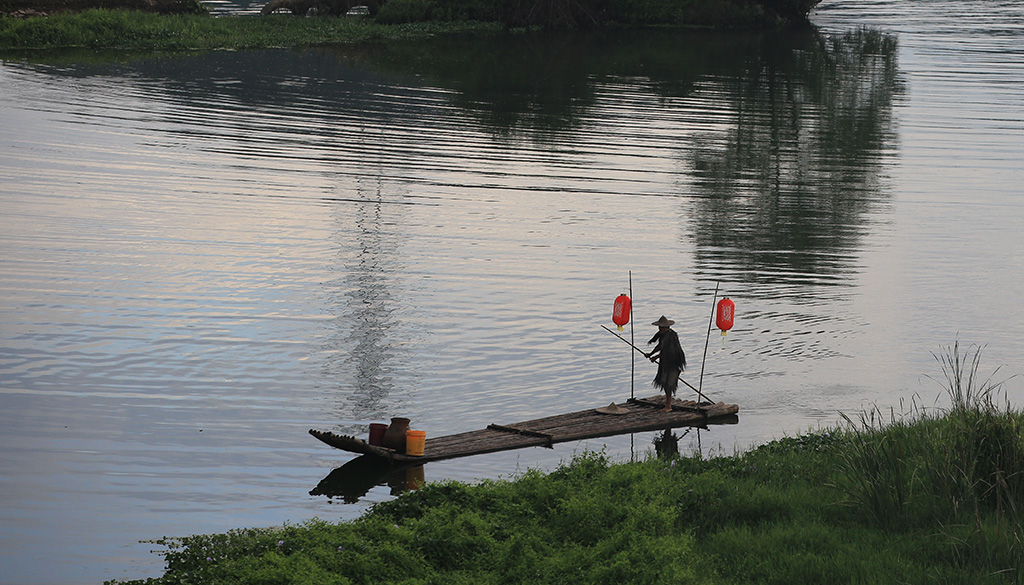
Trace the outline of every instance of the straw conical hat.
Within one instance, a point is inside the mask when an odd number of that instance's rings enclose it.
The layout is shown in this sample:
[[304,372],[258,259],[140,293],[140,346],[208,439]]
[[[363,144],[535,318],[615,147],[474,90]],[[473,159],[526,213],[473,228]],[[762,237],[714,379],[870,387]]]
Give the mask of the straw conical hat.
[[661,326],[665,326],[667,327],[673,325],[675,322],[669,319],[663,315],[659,320],[652,323],[652,325]]
[[629,410],[619,406],[612,402],[608,406],[595,409],[597,412],[605,414],[611,414],[618,415],[627,414]]

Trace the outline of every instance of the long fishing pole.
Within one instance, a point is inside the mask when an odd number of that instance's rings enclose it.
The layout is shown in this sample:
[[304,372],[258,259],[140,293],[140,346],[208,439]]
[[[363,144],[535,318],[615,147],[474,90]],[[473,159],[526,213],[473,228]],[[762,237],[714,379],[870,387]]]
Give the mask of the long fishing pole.
[[[647,353],[629,341],[625,339],[604,325],[600,326],[625,343],[629,345],[642,354],[647,358]],[[680,376],[679,380],[691,389],[695,391],[700,397],[709,402],[713,402],[708,397],[703,394],[700,390],[689,383]]]
[[[712,304],[711,317],[710,317],[702,362],[701,370],[699,380],[699,387],[702,388],[704,368],[706,361],[706,357],[712,324],[715,316],[715,303],[717,300],[717,294],[719,290],[720,282],[716,282],[716,287],[713,298]],[[697,393],[701,393],[699,389]]]

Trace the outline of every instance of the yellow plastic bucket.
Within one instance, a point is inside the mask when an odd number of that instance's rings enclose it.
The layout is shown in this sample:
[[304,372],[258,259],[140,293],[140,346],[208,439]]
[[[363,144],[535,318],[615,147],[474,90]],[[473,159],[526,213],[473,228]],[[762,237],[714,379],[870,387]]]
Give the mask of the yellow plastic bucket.
[[425,431],[408,430],[406,433],[406,454],[414,456],[422,456],[424,453],[426,435]]

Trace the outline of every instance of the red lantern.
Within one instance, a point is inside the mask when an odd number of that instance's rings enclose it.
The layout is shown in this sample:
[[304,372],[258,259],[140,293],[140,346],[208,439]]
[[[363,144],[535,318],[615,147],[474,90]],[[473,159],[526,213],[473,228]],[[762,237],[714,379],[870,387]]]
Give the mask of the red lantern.
[[615,299],[612,317],[613,322],[618,326],[618,330],[621,331],[624,325],[629,322],[631,310],[631,299],[625,294],[621,294]]
[[735,303],[725,296],[717,305],[717,314],[716,325],[722,332],[723,337],[728,330],[732,328],[734,323],[734,317]]

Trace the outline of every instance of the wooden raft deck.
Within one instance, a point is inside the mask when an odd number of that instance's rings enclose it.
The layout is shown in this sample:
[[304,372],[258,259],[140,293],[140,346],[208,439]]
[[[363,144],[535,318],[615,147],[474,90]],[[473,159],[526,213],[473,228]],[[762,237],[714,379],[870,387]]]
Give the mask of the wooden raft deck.
[[426,462],[535,446],[551,447],[557,443],[629,433],[680,427],[704,427],[709,424],[729,424],[737,422],[738,405],[719,402],[714,404],[674,400],[672,412],[660,412],[664,398],[653,397],[646,399],[632,399],[617,406],[625,410],[626,414],[607,414],[591,409],[505,425],[492,424],[485,429],[426,439],[423,456],[404,455],[382,447],[370,445],[361,439],[311,429],[309,433],[330,446],[352,452],[378,456],[397,463]]

